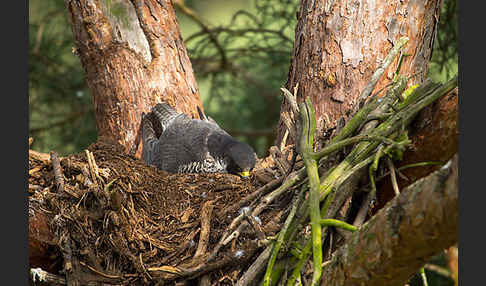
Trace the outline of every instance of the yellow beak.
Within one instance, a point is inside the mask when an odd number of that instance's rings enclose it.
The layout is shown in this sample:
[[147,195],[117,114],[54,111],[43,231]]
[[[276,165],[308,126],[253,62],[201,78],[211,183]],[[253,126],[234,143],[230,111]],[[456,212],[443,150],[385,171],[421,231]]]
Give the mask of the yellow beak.
[[237,174],[242,177],[245,178],[249,177],[249,171],[241,171],[243,172],[238,172]]

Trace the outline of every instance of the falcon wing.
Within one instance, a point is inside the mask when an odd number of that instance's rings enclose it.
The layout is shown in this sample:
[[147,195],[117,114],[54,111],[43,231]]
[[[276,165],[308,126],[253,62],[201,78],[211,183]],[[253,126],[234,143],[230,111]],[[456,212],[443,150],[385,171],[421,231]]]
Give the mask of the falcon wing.
[[207,137],[211,130],[209,126],[202,121],[185,118],[176,118],[167,128],[163,133],[160,138],[159,153],[161,157],[161,169],[171,172],[178,172],[180,167],[195,163],[202,164],[208,157]]

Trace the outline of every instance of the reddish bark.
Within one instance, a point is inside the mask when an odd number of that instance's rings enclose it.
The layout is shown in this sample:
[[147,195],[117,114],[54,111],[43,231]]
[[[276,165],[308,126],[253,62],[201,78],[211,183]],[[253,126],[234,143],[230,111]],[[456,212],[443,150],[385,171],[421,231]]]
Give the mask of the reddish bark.
[[[415,74],[410,84],[421,83],[425,77],[432,49],[441,4],[442,0],[426,1],[425,3],[413,1],[385,0],[375,1],[363,0],[350,2],[346,1],[303,0],[298,15],[299,20],[296,29],[296,35],[290,69],[286,85],[287,89],[292,91],[295,85],[299,84],[298,100],[302,101],[305,97],[310,97],[316,112],[317,128],[323,131],[336,125],[338,119],[348,114],[373,73],[396,41],[406,35],[410,40],[403,51],[411,55],[405,58],[401,68],[401,74]],[[375,90],[379,89],[390,81],[388,74],[396,69],[396,59],[378,83]],[[275,146],[279,146],[285,133],[285,126],[280,119]],[[289,105],[284,98],[281,111],[291,112]],[[291,137],[287,144],[294,142]]]
[[[92,95],[98,131],[98,135],[114,139],[124,146],[127,152],[131,149],[138,150],[137,155],[140,156],[141,146],[136,149],[139,137],[138,131],[142,112],[148,112],[157,102],[169,102],[177,110],[197,117],[196,105],[202,107],[199,93],[188,56],[182,40],[175,13],[170,0],[159,1],[151,0],[133,0],[129,3],[119,0],[110,2],[112,7],[106,7],[107,1],[69,0],[67,4],[78,54],[86,74],[86,81]],[[116,6],[123,12],[121,16],[108,11]]]
[[50,247],[53,243],[54,236],[49,227],[49,218],[45,214],[30,206],[29,203],[29,268],[35,268],[39,267],[49,272],[55,272],[55,265],[54,261],[51,257],[52,255]]

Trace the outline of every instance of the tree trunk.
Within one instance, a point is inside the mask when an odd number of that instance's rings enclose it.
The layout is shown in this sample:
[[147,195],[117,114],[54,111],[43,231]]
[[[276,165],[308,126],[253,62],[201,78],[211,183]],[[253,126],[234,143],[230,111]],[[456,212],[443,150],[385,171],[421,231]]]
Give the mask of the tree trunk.
[[69,13],[76,45],[76,50],[85,71],[87,84],[90,89],[96,117],[98,136],[112,138],[139,157],[141,153],[140,134],[138,133],[142,112],[147,112],[158,102],[168,102],[177,110],[193,116],[197,116],[196,106],[202,107],[199,93],[188,56],[182,40],[175,12],[170,1],[140,0],[124,1],[120,0],[106,1],[67,0],[66,3]]
[[[405,58],[401,67],[401,74],[414,74],[410,84],[414,84],[422,82],[427,72],[429,59],[430,59],[442,0],[424,1],[371,1],[367,0],[349,1],[302,0],[299,13],[293,52],[286,87],[289,91],[299,84],[297,98],[299,102],[309,96],[315,109],[318,130],[317,139],[324,137],[323,132],[336,126],[339,119],[349,115],[364,87],[396,41],[405,36],[410,39],[404,50],[409,56]],[[396,68],[397,58],[376,86],[375,91],[385,86],[390,80]],[[275,146],[281,146],[286,130],[281,117]],[[284,99],[280,112],[292,112],[288,102]],[[295,138],[288,138],[284,146],[294,142]]]

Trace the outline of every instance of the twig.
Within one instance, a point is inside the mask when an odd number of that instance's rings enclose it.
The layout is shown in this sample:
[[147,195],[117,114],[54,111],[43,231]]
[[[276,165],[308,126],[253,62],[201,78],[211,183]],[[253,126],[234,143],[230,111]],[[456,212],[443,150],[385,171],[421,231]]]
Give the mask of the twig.
[[231,212],[235,211],[240,208],[244,205],[250,202],[255,200],[264,195],[269,191],[273,190],[274,189],[280,184],[281,184],[284,179],[285,178],[281,177],[271,181],[266,184],[245,197],[241,200],[236,203],[229,206],[219,212],[218,213],[218,217],[222,217]]
[[282,149],[286,146],[286,142],[289,135],[291,138],[295,138],[295,133],[296,133],[294,125],[291,118],[290,117],[290,113],[286,111],[284,111],[281,113],[281,117],[283,122],[286,127],[286,128],[282,141],[280,145],[280,150],[284,150]]
[[356,231],[357,229],[358,228],[354,226],[347,223],[346,222],[334,219],[321,219],[320,223],[324,226],[328,226],[338,227],[347,230],[352,231]]
[[[252,216],[257,216],[274,200],[286,191],[291,187],[297,182],[301,180],[305,177],[305,168],[303,168],[298,171],[294,172],[283,182],[281,186],[265,196],[251,213]],[[234,239],[238,238],[243,228],[247,226],[247,222],[245,221],[241,222],[244,217],[244,213],[242,213],[234,219],[213,250],[211,254],[208,259],[208,261],[212,261],[217,255],[221,247],[225,245]],[[249,211],[249,207],[248,209],[245,211]]]
[[76,286],[80,285],[77,275],[78,268],[77,263],[77,259],[73,257],[72,253],[71,244],[71,239],[69,233],[64,233],[61,237],[59,242],[61,251],[64,259],[64,270],[66,274],[66,281],[68,286]]
[[255,232],[259,240],[264,240],[265,238],[265,234],[260,223],[256,221],[255,217],[251,215],[247,214],[249,213],[247,212],[244,213],[246,221],[248,222]]
[[380,159],[383,153],[383,149],[382,146],[380,146],[376,154],[372,164],[370,165],[369,170],[369,178],[371,185],[371,189],[372,187],[371,193],[376,193],[376,186],[374,177],[375,173],[378,168],[379,159]]
[[110,275],[97,270],[89,265],[83,262],[84,261],[79,261],[79,263],[83,266],[87,267],[90,270],[97,274],[106,278],[113,279],[122,279],[122,277],[117,275]]
[[50,163],[51,162],[49,154],[39,152],[32,150],[29,149],[29,158],[31,157],[34,159],[41,161],[46,164]]
[[366,195],[366,198],[361,205],[361,206],[353,222],[353,225],[358,228],[362,225],[365,220],[368,213],[368,210],[370,205],[375,198],[376,193],[370,192]]
[[193,260],[196,261],[201,258],[203,254],[206,253],[207,246],[209,241],[210,230],[210,226],[212,211],[214,206],[212,202],[213,201],[206,201],[202,207],[201,214],[201,229],[199,239],[199,241]]
[[237,280],[236,286],[244,286],[253,285],[255,282],[255,280],[259,273],[264,270],[266,263],[270,256],[272,248],[272,246],[268,245],[265,249],[257,258],[244,274],[241,277],[238,281]]
[[302,123],[302,130],[300,142],[300,152],[305,164],[309,181],[309,186],[310,188],[308,201],[311,224],[313,258],[313,273],[311,285],[315,286],[319,284],[322,272],[322,237],[321,232],[322,230],[320,222],[321,218],[320,211],[320,184],[317,163],[312,154],[316,126],[316,122],[313,108],[309,97],[308,99],[307,97],[306,104],[300,104],[300,112]]
[[164,264],[168,263],[169,259],[178,255],[184,251],[189,247],[190,247],[193,242],[194,237],[200,232],[198,227],[198,229],[194,231],[187,236],[187,238],[180,248],[174,252],[162,258],[161,263],[165,263]]
[[319,159],[325,156],[327,156],[349,145],[364,141],[380,141],[389,144],[394,144],[395,142],[387,137],[379,136],[371,136],[366,134],[364,135],[359,135],[354,137],[348,138],[342,140],[328,145],[324,148],[317,152],[312,152],[313,159]]
[[402,37],[395,43],[394,47],[390,50],[380,66],[376,69],[368,83],[362,91],[358,99],[359,105],[358,103],[357,108],[360,108],[362,104],[368,97],[371,93],[379,80],[386,69],[393,61],[402,48],[407,44],[409,39],[406,37]]
[[304,247],[301,252],[301,256],[291,274],[287,282],[287,286],[292,286],[296,285],[296,280],[300,277],[300,273],[302,268],[306,262],[312,248],[312,241],[310,238],[306,243]]
[[392,158],[387,157],[386,159],[388,167],[390,171],[392,185],[396,196],[398,196],[400,193],[399,187],[397,181],[396,175],[395,168],[391,159]]
[[214,33],[211,29],[209,25],[202,20],[194,11],[185,5],[184,0],[176,0],[172,2],[185,14],[190,18],[197,24],[198,24],[203,31],[207,34],[210,40],[214,45],[221,57],[221,64],[224,68],[228,63],[226,53],[224,49],[221,45]]
[[272,202],[278,197],[298,182],[305,178],[305,168],[301,168],[301,169],[290,174],[286,179],[281,185],[281,186],[265,196],[260,203],[254,210],[252,213],[253,216],[257,216]]
[[153,280],[152,276],[150,274],[147,270],[143,261],[142,257],[142,253],[139,254],[139,259],[141,267],[143,270],[143,271],[147,277],[151,280]]
[[271,157],[272,155],[273,160],[276,164],[282,175],[286,174],[287,172],[290,168],[290,166],[286,159],[282,160],[283,156],[283,155],[279,149],[275,146],[271,146],[269,150]]
[[32,184],[29,183],[28,190],[29,188],[29,192],[31,190],[35,191],[43,189],[43,187],[38,185]]
[[277,237],[277,239],[273,245],[271,255],[269,259],[268,263],[264,277],[264,285],[267,286],[272,285],[271,276],[276,259],[280,249],[284,242],[286,234],[293,219],[297,211],[298,206],[299,206],[302,199],[305,188],[302,188],[297,197],[293,200],[292,204],[291,209],[284,224]]
[[426,276],[424,267],[423,267],[421,268],[420,269],[420,273],[422,280],[424,286],[428,286],[427,278]]
[[60,161],[56,152],[51,150],[50,155],[50,159],[52,163],[55,179],[57,189],[59,194],[63,193],[64,191],[64,180],[61,166],[60,165]]
[[[48,272],[40,268],[30,268],[30,277],[34,285],[38,285],[37,283],[41,283],[40,285],[53,285],[51,286],[67,285],[66,278],[60,275],[56,275]],[[97,286],[101,284],[106,285],[119,285],[121,281],[113,281],[113,279],[109,279],[112,281],[108,281],[108,279],[98,279],[95,281],[83,281],[83,285],[90,286]],[[124,277],[134,276],[134,274],[125,274]],[[80,264],[84,264],[84,263],[80,261]],[[98,271],[93,271],[96,272]]]
[[187,268],[183,265],[178,267],[166,266],[154,267],[148,268],[148,271],[151,272],[154,278],[159,278],[165,280],[174,280],[174,279],[187,277],[188,278],[194,278],[198,276],[213,270],[218,269],[224,266],[230,266],[242,263],[246,261],[254,255],[257,249],[257,244],[252,242],[246,252],[237,251],[221,258],[215,261],[211,262],[207,260],[202,262],[195,266]]
[[290,163],[289,169],[287,171],[284,176],[287,177],[288,177],[293,170],[294,169],[298,153],[297,155],[297,153],[295,145],[293,148],[292,157]]
[[[234,219],[228,227],[226,232],[222,235],[220,239],[207,259],[207,262],[210,262],[216,258],[218,253],[221,248],[222,247],[238,236],[241,229],[242,224],[238,225],[244,218],[245,216],[244,212],[249,212],[250,208],[248,207],[242,209],[240,214]],[[239,226],[237,230],[233,231],[237,226]]]
[[279,89],[282,91],[285,98],[289,103],[293,114],[298,114],[299,112],[299,108],[298,106],[296,96],[297,98],[298,85],[299,87],[298,82],[294,88],[294,94],[290,93],[290,91],[283,87]]
[[89,169],[92,179],[95,184],[99,186],[103,183],[103,180],[101,176],[100,175],[100,170],[96,163],[93,153],[88,150],[85,150],[85,151],[87,158]]
[[424,268],[428,270],[433,271],[443,276],[451,278],[451,271],[444,267],[443,267],[433,264],[428,263],[424,265]]
[[[402,171],[409,168],[416,167],[428,166],[439,165],[443,165],[444,163],[445,162],[437,161],[427,161],[425,162],[421,162],[409,164],[408,164],[395,169],[400,176],[400,171]],[[375,182],[377,182],[383,179],[392,173],[389,171],[383,174],[375,179]],[[370,188],[370,184],[369,184],[362,188],[366,189],[369,188]],[[405,177],[404,179],[409,179]]]
[[[299,108],[297,102],[297,95],[299,84],[297,83],[294,88],[293,94],[284,87],[280,88],[283,93],[284,97],[289,103],[290,107],[290,111],[282,113],[282,119],[287,128],[289,132],[290,137],[297,141],[301,127],[301,122],[296,117],[299,112]],[[286,142],[287,138],[285,138],[285,142],[282,142],[280,149],[283,149],[284,145]]]

